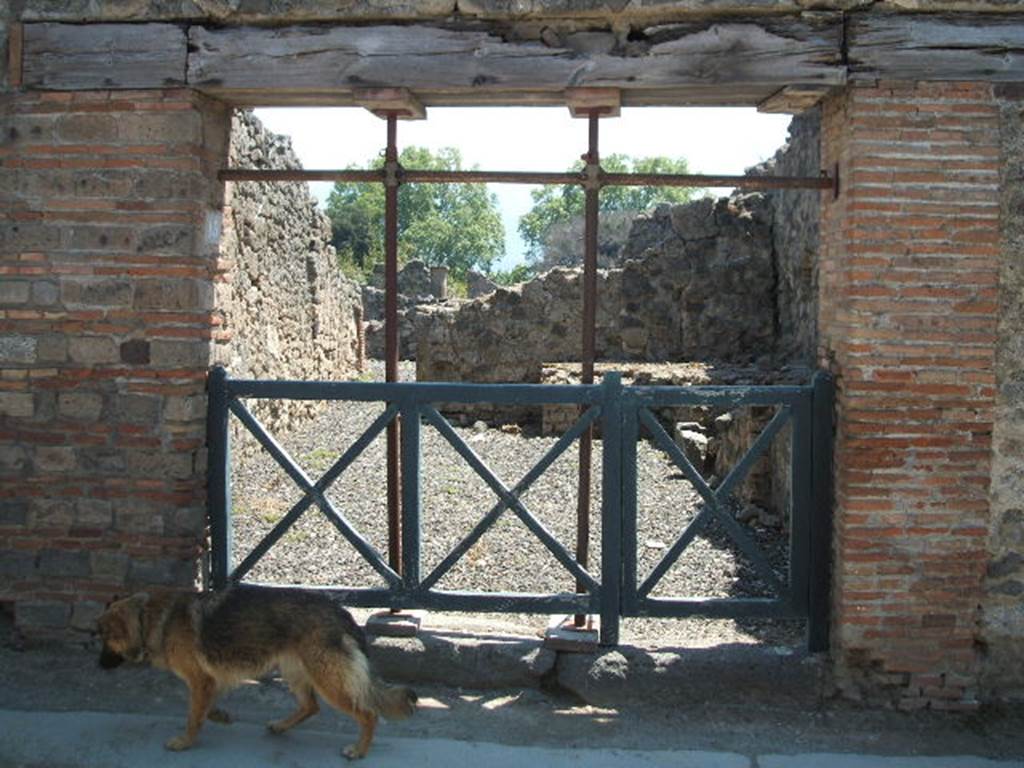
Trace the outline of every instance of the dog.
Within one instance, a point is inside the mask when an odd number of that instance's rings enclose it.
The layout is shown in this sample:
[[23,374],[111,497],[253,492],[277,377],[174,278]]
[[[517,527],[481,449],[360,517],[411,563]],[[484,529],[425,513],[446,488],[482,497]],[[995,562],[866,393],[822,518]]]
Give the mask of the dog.
[[411,689],[385,684],[372,672],[367,658],[365,635],[349,612],[327,594],[297,589],[234,585],[221,592],[155,595],[140,593],[111,603],[97,622],[102,644],[99,666],[110,670],[125,661],[146,662],[173,672],[187,684],[191,696],[185,732],[166,741],[166,749],[178,751],[192,746],[205,719],[230,722],[229,715],[212,706],[217,695],[247,679],[258,678],[277,668],[298,701],[298,709],[289,717],[266,724],[271,733],[281,734],[320,711],[316,695],[354,718],[360,729],[358,741],[341,752],[349,760],[366,756],[379,718],[402,719],[415,713],[417,696]]

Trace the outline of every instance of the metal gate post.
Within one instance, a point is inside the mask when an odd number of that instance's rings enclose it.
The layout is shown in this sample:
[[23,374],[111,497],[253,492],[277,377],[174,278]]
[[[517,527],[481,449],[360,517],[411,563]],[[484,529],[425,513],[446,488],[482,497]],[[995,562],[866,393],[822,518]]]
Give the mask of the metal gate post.
[[813,391],[811,387],[802,387],[798,401],[789,406],[792,410],[790,441],[790,481],[791,495],[789,543],[790,558],[789,569],[788,600],[796,615],[808,615],[808,627],[810,626],[809,597],[811,586],[810,564],[811,550],[811,530],[814,513],[813,482]]
[[638,580],[637,551],[637,491],[638,481],[637,458],[637,444],[640,438],[637,403],[635,398],[624,395],[620,397],[621,448],[620,501],[622,552],[622,563],[621,567],[623,590],[621,601],[624,615],[637,615],[638,601],[637,592]]
[[621,607],[622,557],[622,450],[621,405],[622,395],[621,372],[607,372],[602,379],[602,549],[600,623],[600,645],[613,646],[618,644]]
[[810,524],[810,580],[807,640],[808,649],[813,652],[827,652],[830,642],[830,622],[832,519],[833,426],[834,382],[828,373],[819,370],[813,378],[812,486],[813,490],[812,513]]
[[223,367],[217,365],[209,373],[207,382],[208,398],[207,429],[207,507],[210,530],[210,578],[213,588],[220,589],[227,585],[229,575],[232,545],[232,535],[230,521],[230,435],[228,427],[228,406],[227,373]]
[[420,578],[421,495],[420,486],[420,414],[415,402],[406,399],[401,406],[401,461],[402,515],[401,534],[402,568],[401,573],[406,589],[411,591],[419,584]]

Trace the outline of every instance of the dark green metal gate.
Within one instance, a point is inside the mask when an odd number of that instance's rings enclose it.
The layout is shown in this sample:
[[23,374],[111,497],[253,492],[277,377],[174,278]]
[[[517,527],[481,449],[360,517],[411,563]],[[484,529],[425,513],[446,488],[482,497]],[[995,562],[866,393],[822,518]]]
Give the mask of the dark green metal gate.
[[[602,383],[573,386],[542,385],[251,381],[230,379],[222,368],[215,368],[209,379],[209,510],[211,534],[211,581],[216,588],[242,579],[298,519],[314,505],[385,580],[384,588],[337,587],[330,590],[352,606],[472,611],[600,614],[602,645],[618,643],[619,616],[807,617],[809,649],[822,650],[827,646],[832,418],[831,379],[819,372],[807,386],[675,387],[623,387],[619,373],[605,374]],[[594,424],[602,435],[601,571],[592,574],[533,514],[521,498],[533,483]],[[579,419],[520,480],[509,485],[484,463],[438,410],[440,403],[558,404],[579,406]],[[521,520],[577,582],[580,591],[549,594],[462,592],[438,590],[437,583],[502,515],[509,511]],[[497,502],[429,574],[421,574],[420,435],[422,428],[435,428],[496,495]],[[245,398],[374,401],[386,403],[385,410],[318,480],[311,478],[259,423],[241,400]],[[401,567],[394,568],[359,532],[326,495],[329,488],[378,435],[396,421],[401,428]],[[232,569],[229,424],[231,413],[253,434],[304,494],[255,548]],[[706,406],[729,409],[752,405],[776,407],[775,415],[732,471],[712,488],[658,423],[656,410],[667,407]],[[637,444],[645,434],[669,456],[703,500],[703,509],[682,531],[650,574],[637,573]],[[788,573],[778,574],[724,504],[777,434],[791,424],[791,495]],[[661,578],[713,519],[728,535],[772,590],[770,598],[731,598],[655,597],[651,594]]]

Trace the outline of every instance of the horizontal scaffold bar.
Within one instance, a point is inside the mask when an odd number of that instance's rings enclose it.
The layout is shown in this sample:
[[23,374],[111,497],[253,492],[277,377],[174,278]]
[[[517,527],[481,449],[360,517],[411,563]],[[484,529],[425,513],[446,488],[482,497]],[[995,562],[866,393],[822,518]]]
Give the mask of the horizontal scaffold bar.
[[[603,186],[733,187],[752,189],[833,189],[833,179],[824,173],[818,176],[756,176],[734,175],[606,173],[602,171],[598,175],[598,185]],[[551,185],[572,184],[584,185],[589,181],[583,172],[568,172],[420,170],[402,168],[397,174],[401,183],[495,183]],[[249,181],[275,182],[318,181],[381,183],[385,182],[385,172],[381,170],[305,170],[293,169],[269,170],[230,168],[220,171],[219,180],[236,182]]]

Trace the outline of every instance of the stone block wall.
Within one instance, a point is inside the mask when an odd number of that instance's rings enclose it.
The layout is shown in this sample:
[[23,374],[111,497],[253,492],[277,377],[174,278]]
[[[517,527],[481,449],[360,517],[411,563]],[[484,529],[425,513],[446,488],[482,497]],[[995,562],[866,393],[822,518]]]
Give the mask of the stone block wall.
[[[331,226],[304,183],[227,183],[220,256],[230,269],[231,280],[218,285],[216,304],[224,310],[224,327],[231,339],[218,350],[218,361],[226,366],[231,376],[240,378],[334,380],[347,378],[355,372],[358,327],[356,317],[360,304],[359,287],[341,274],[331,242]],[[232,167],[281,169],[302,167],[287,138],[268,132],[251,112],[234,113],[229,157]],[[256,406],[257,417],[272,431],[286,431],[322,406],[318,402],[263,401]],[[242,459],[237,447],[258,448],[252,441],[236,441],[235,456]]]
[[[835,451],[834,653],[839,683],[848,694],[908,709],[926,707],[956,709],[977,707],[980,681],[979,609],[985,601],[985,573],[989,562],[990,498],[995,417],[1000,263],[1000,113],[990,85],[886,83],[871,87],[852,87],[823,105],[823,166],[838,164],[844,187],[838,200],[823,192],[821,226],[820,358],[837,376],[837,431]],[[1004,521],[1016,502],[1003,498]]]
[[198,573],[205,529],[205,377],[215,343],[223,337],[223,316],[216,306],[214,284],[227,278],[218,256],[221,188],[215,177],[226,155],[230,115],[221,106],[190,91],[0,93],[0,338],[0,602],[13,604],[17,628],[31,635],[64,634],[88,631],[106,599],[130,589],[192,585]]

